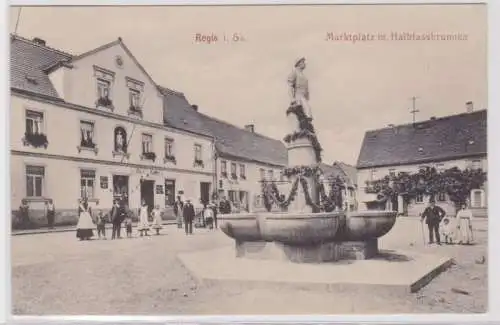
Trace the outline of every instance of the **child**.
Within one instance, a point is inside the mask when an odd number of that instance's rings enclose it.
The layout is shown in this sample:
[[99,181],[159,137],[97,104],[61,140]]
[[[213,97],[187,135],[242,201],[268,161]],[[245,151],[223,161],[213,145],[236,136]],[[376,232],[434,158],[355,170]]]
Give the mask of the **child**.
[[212,204],[208,204],[210,205],[206,205],[202,213],[203,213],[203,217],[209,229],[211,230],[213,229],[214,215],[213,208]]
[[444,238],[445,244],[453,244],[454,230],[456,228],[453,223],[451,219],[447,216],[446,216],[442,219],[441,224],[441,232]]
[[132,236],[132,219],[130,215],[127,215],[125,220],[126,232],[127,238],[131,238]]
[[159,234],[160,229],[162,229],[162,219],[160,211],[159,205],[156,205],[154,209],[153,209],[151,213],[153,218],[153,221],[152,228],[156,230],[156,235],[160,235]]
[[105,229],[105,225],[106,221],[103,214],[102,210],[100,211],[99,211],[96,218],[96,222],[97,228],[98,238],[101,239],[101,235],[102,235],[104,240],[106,240]]

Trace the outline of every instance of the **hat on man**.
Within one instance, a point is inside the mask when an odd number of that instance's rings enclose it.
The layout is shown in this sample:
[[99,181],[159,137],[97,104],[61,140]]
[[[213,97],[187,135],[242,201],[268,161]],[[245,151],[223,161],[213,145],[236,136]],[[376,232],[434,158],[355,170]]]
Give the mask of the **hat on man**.
[[305,61],[305,57],[300,57],[302,58],[298,58],[295,62],[295,65],[293,66],[297,67],[300,63]]

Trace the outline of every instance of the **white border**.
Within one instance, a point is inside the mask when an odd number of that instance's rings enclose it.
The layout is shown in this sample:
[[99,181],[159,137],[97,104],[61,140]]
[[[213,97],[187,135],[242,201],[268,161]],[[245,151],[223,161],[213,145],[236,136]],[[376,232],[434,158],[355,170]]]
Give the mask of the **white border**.
[[[79,1],[43,0],[19,1],[13,0],[10,5],[169,5],[211,5],[250,4],[254,5],[271,4],[394,4],[399,3],[410,4],[439,3],[443,4],[464,3],[488,3],[488,20],[489,24],[488,47],[489,94],[488,115],[488,147],[489,221],[489,281],[489,314],[468,315],[442,314],[385,315],[313,316],[289,316],[285,317],[273,316],[187,316],[169,317],[111,316],[105,317],[93,316],[15,317],[10,319],[10,293],[3,289],[10,289],[10,251],[10,222],[9,213],[3,213],[5,230],[0,229],[0,253],[0,258],[7,262],[0,269],[0,279],[6,279],[0,286],[0,322],[7,320],[14,321],[105,321],[116,322],[120,321],[177,322],[209,322],[214,323],[231,322],[288,322],[293,323],[304,322],[341,323],[354,322],[374,322],[414,324],[426,322],[463,324],[472,322],[475,324],[488,322],[494,324],[500,323],[500,313],[493,306],[500,306],[499,294],[493,288],[500,288],[498,259],[499,261],[500,237],[492,230],[500,229],[500,218],[495,212],[500,211],[500,169],[496,168],[499,162],[500,146],[496,142],[496,126],[500,121],[500,113],[498,109],[500,102],[498,90],[500,86],[500,71],[498,61],[500,57],[498,32],[500,28],[498,17],[500,5],[498,1],[396,1],[328,1],[324,0],[314,1],[279,1],[275,0],[229,1],[220,0],[214,1],[193,0],[189,1],[174,0],[170,1],[149,0],[141,2],[137,1],[109,1],[97,0]],[[0,72],[4,70],[0,95],[4,104],[1,109],[0,128],[3,132],[0,141],[1,148],[5,148],[0,152],[1,162],[0,175],[4,186],[0,188],[0,206],[4,207],[5,212],[10,211],[8,196],[10,190],[9,171],[9,137],[8,126],[10,105],[8,94],[9,72],[7,56],[9,52],[8,33],[9,11],[8,7],[0,7],[5,18],[0,20],[1,27],[5,32],[0,34],[3,60]]]

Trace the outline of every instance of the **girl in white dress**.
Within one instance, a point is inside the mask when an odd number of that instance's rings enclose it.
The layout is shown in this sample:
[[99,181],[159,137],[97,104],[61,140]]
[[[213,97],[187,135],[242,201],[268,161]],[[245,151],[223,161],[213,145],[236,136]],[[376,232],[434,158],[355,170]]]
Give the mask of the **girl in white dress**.
[[149,227],[148,217],[149,213],[148,212],[148,207],[146,204],[145,200],[142,200],[142,205],[139,209],[139,214],[138,231],[140,232],[140,236],[147,235],[148,235]]
[[159,234],[160,229],[162,229],[162,221],[159,205],[156,205],[152,212],[153,222],[152,228],[156,230],[156,235],[160,235]]
[[461,210],[457,214],[456,218],[458,223],[459,244],[471,244],[473,239],[472,226],[471,222],[473,217],[471,210],[468,209],[466,204],[463,204]]
[[95,226],[91,215],[91,211],[87,198],[85,198],[79,201],[79,217],[78,222],[76,228],[77,228],[76,237],[82,240],[89,240],[93,235],[93,230]]

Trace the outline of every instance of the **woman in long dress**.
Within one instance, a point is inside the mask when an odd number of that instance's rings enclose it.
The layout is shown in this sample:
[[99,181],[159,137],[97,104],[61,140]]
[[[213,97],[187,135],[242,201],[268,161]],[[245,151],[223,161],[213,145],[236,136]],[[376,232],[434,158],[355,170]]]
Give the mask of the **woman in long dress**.
[[89,240],[94,235],[93,230],[95,226],[91,214],[91,209],[88,203],[87,197],[80,201],[79,208],[79,217],[78,222],[76,228],[77,228],[76,237],[82,240]]
[[148,235],[149,228],[148,215],[149,215],[148,211],[148,207],[146,204],[145,200],[142,200],[142,205],[139,209],[139,216],[138,231],[140,232],[140,236]]
[[161,213],[159,207],[159,205],[156,205],[152,212],[153,221],[152,228],[156,230],[156,235],[160,235],[159,234],[160,229],[162,229],[162,222]]
[[456,217],[458,225],[458,244],[471,244],[473,239],[472,228],[472,223],[471,223],[473,216],[471,210],[469,210],[466,204],[462,204],[462,209],[458,212]]

